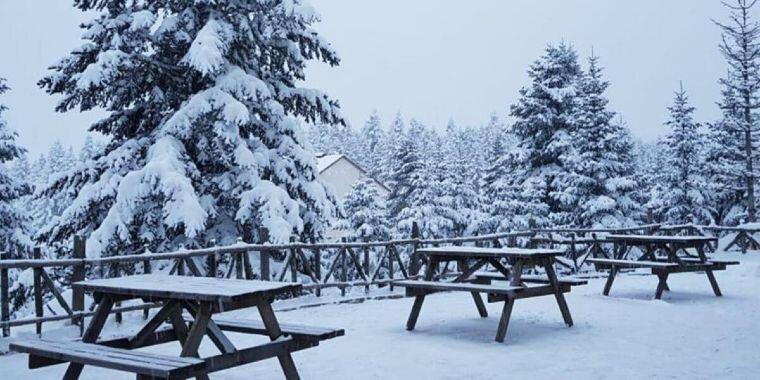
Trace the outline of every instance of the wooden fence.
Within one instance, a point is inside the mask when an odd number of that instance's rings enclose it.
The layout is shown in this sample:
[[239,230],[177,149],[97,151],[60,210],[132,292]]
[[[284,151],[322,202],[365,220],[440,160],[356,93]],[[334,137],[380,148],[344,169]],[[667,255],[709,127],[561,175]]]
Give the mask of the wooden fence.
[[[40,247],[33,250],[32,259],[12,260],[0,260],[0,325],[3,337],[10,336],[10,327],[35,324],[37,334],[41,334],[43,322],[68,320],[84,329],[84,318],[92,315],[92,310],[85,310],[85,295],[80,291],[73,291],[70,301],[66,300],[47,271],[53,268],[70,268],[70,282],[82,281],[86,278],[117,277],[125,274],[150,273],[159,270],[175,275],[184,275],[282,281],[305,281],[304,289],[319,296],[324,288],[338,288],[343,296],[349,287],[364,287],[366,292],[373,286],[386,286],[393,291],[393,281],[415,277],[423,264],[416,254],[416,248],[427,246],[474,244],[478,246],[528,246],[563,247],[567,254],[557,262],[570,271],[577,271],[587,257],[605,253],[603,234],[651,233],[711,235],[721,237],[733,232],[737,235],[726,248],[739,247],[744,253],[748,249],[760,249],[760,245],[752,235],[760,230],[747,228],[691,225],[667,226],[650,224],[620,229],[544,229],[445,239],[419,239],[414,232],[410,239],[373,242],[306,243],[294,242],[279,245],[239,243],[229,246],[160,253],[147,252],[137,255],[90,258],[85,257],[85,240],[78,235],[74,239],[72,257],[67,259],[44,259]],[[11,320],[9,292],[10,286],[9,271],[31,269],[33,282],[34,317]],[[159,306],[154,304],[129,305],[114,308],[117,321],[121,321],[121,312],[143,310],[146,316],[150,308]],[[58,315],[43,315],[46,302],[55,299],[65,313]]]
[[[421,239],[414,237],[404,240],[325,243],[253,244],[238,243],[230,246],[185,250],[166,253],[145,253],[137,255],[85,258],[85,239],[75,236],[71,259],[42,259],[42,249],[34,248],[32,259],[0,260],[0,325],[3,337],[10,336],[10,327],[35,324],[37,334],[41,334],[43,322],[68,320],[84,329],[84,318],[92,315],[92,310],[85,310],[84,293],[74,289],[69,303],[47,271],[56,268],[71,268],[70,282],[82,281],[86,278],[118,277],[125,274],[150,273],[159,270],[174,275],[183,275],[281,281],[304,281],[304,289],[320,297],[323,288],[339,288],[343,296],[350,287],[364,287],[367,292],[371,286],[386,286],[393,291],[393,280],[414,278],[422,265],[415,253],[417,247],[446,244],[474,244],[480,246],[515,246],[520,238],[526,241],[535,233],[528,231],[445,239]],[[34,317],[11,320],[9,292],[10,286],[9,270],[32,270],[33,282]],[[146,316],[150,308],[160,306],[155,304],[129,305],[114,308],[117,321],[121,321],[121,312],[143,309]],[[58,315],[44,315],[46,301],[55,299],[65,313]]]

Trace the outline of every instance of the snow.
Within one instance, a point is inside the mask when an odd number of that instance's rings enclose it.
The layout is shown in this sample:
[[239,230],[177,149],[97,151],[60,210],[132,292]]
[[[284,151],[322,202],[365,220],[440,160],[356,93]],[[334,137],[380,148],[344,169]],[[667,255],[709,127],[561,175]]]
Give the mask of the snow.
[[325,155],[317,157],[317,168],[320,173],[342,158],[344,156],[341,154],[332,154],[328,155]]
[[[743,261],[741,265],[716,274],[725,296],[715,297],[705,276],[698,273],[679,274],[669,277],[670,292],[665,293],[662,300],[653,300],[656,277],[639,272],[618,276],[609,298],[600,295],[605,278],[591,278],[587,286],[574,287],[566,296],[575,324],[572,328],[565,327],[553,296],[516,301],[505,344],[493,341],[502,304],[487,304],[489,318],[479,319],[470,295],[462,292],[431,295],[426,299],[415,331],[407,332],[404,327],[413,300],[409,298],[332,305],[277,312],[280,321],[346,329],[346,335],[293,355],[302,379],[461,379],[465,378],[500,379],[507,373],[516,378],[549,379],[566,378],[751,379],[760,371],[760,353],[757,349],[760,331],[756,322],[760,316],[760,254],[752,251],[746,255],[731,253],[719,257]],[[0,366],[6,378],[58,379],[65,370],[61,365],[28,371],[21,355],[0,356]],[[271,359],[214,374],[210,378],[239,379],[282,379],[277,360]],[[133,379],[134,375],[86,366],[81,379]],[[109,320],[107,334],[139,329],[139,312],[125,314],[123,325],[119,327]],[[265,337],[229,334],[236,345],[264,343]],[[175,343],[153,347],[145,350],[167,354],[179,354],[179,345]],[[252,318],[257,316],[254,308],[232,312],[224,317]],[[201,354],[209,355],[218,352],[206,338],[201,347]],[[289,308],[294,300],[275,302],[276,311]],[[65,333],[45,329],[45,337]],[[390,294],[387,289],[374,290],[373,294]]]

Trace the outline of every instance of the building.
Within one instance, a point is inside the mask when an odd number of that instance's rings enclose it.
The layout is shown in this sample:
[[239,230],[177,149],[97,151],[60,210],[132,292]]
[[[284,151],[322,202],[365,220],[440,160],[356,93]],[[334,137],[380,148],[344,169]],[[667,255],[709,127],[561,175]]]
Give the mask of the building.
[[[350,191],[353,185],[361,178],[369,174],[355,162],[346,156],[341,154],[331,154],[329,155],[317,155],[317,161],[318,169],[320,178],[325,185],[331,189],[340,202],[342,201]],[[378,194],[386,198],[391,191],[381,182],[373,178],[373,182],[376,183]]]

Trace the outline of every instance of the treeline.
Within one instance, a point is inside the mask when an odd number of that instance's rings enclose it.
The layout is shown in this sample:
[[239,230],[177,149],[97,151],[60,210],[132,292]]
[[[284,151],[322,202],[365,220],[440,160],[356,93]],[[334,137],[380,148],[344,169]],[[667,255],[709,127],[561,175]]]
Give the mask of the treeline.
[[360,129],[310,126],[309,137],[317,152],[343,153],[355,160],[393,191],[383,200],[367,180],[357,184],[344,202],[343,218],[338,224],[356,238],[404,237],[409,235],[411,223],[417,221],[425,237],[443,237],[527,228],[529,221],[537,226],[570,227],[619,227],[653,221],[672,224],[693,223],[732,225],[756,221],[757,114],[759,89],[760,29],[749,13],[753,3],[738,0],[735,5],[729,4],[731,24],[718,24],[724,33],[720,49],[729,65],[727,76],[719,80],[723,89],[719,103],[723,115],[718,120],[701,123],[696,121],[683,84],[677,89],[662,128],[667,134],[653,144],[634,140],[621,117],[609,108],[605,92],[609,85],[598,57],[591,55],[582,66],[575,50],[568,44],[551,45],[528,69],[530,83],[519,91],[519,99],[508,108],[509,123],[493,114],[485,125],[473,126],[430,126],[412,118],[407,124],[400,113],[385,127],[375,111]]

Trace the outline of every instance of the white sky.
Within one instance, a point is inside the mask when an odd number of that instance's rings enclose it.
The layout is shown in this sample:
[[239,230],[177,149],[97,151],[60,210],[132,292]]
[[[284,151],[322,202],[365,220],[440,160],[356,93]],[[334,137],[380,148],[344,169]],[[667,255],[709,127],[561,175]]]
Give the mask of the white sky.
[[[608,92],[613,108],[621,113],[636,136],[650,140],[663,133],[662,123],[679,80],[683,80],[700,121],[712,121],[720,114],[715,102],[719,97],[718,77],[725,73],[726,66],[717,49],[720,33],[710,18],[725,19],[726,13],[718,0],[411,0],[311,0],[324,19],[317,27],[339,52],[343,62],[337,69],[314,64],[309,71],[308,85],[322,89],[341,102],[344,114],[354,126],[361,126],[373,108],[378,108],[386,125],[398,109],[408,118],[415,117],[429,125],[442,126],[451,118],[461,125],[484,124],[492,111],[506,116],[509,105],[516,99],[519,88],[527,83],[526,69],[541,53],[546,44],[563,40],[573,43],[585,59],[593,47],[606,69],[607,78],[613,83]],[[7,78],[12,89],[0,101],[11,108],[5,115],[11,126],[19,132],[21,143],[35,155],[44,151],[56,139],[79,147],[88,125],[98,117],[94,114],[54,113],[55,100],[35,86],[47,68],[80,43],[78,24],[88,18],[71,7],[72,0],[0,0],[0,75]]]

